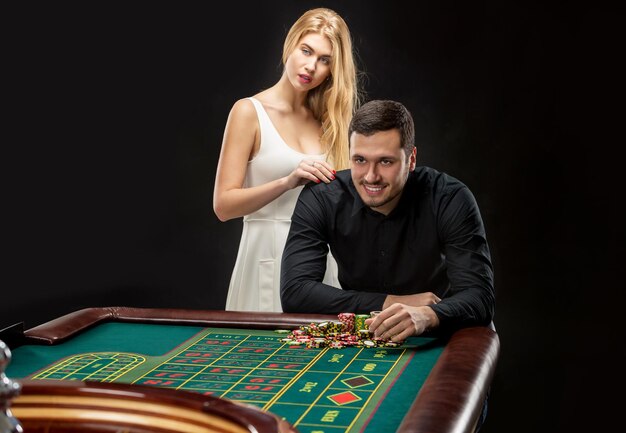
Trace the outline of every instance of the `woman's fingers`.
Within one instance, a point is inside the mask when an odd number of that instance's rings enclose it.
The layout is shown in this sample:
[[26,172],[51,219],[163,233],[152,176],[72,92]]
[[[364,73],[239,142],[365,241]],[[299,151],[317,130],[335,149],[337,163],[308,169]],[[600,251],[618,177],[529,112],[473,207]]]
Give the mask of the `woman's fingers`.
[[325,161],[320,161],[314,160],[312,161],[304,161],[300,164],[304,171],[312,175],[314,177],[306,176],[311,180],[315,181],[317,184],[321,181],[328,183],[335,179],[335,171],[330,164]]

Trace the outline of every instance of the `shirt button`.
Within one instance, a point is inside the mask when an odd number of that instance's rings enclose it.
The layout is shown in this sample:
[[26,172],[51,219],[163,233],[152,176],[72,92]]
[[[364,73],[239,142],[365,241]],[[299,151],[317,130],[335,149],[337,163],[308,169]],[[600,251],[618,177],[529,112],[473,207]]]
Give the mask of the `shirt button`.
[[387,253],[383,250],[380,251],[381,256],[383,256],[383,258],[386,254]]

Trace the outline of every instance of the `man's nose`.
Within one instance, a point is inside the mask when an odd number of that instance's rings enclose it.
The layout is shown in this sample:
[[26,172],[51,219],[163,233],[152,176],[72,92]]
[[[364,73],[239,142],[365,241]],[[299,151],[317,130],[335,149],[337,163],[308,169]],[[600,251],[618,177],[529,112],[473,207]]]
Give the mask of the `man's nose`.
[[365,178],[366,182],[371,183],[376,183],[379,179],[379,175],[377,167],[377,164],[373,163],[369,164]]

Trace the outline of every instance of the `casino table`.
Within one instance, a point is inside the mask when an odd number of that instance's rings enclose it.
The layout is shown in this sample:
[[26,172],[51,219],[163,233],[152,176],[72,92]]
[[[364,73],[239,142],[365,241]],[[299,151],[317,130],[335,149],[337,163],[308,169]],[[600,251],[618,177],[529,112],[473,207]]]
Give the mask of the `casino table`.
[[[312,348],[283,341],[284,337],[278,330],[292,330],[304,325],[338,319],[336,316],[275,313],[260,313],[196,310],[108,307],[79,310],[25,331],[5,330],[0,336],[11,347],[12,359],[6,371],[7,377],[22,384],[22,392],[10,403],[13,413],[24,425],[34,413],[43,413],[43,408],[71,408],[81,415],[82,425],[97,425],[98,419],[89,419],[89,408],[125,415],[127,432],[148,432],[150,423],[184,423],[167,431],[270,431],[310,433],[349,432],[473,432],[496,366],[499,350],[499,338],[492,329],[484,327],[464,328],[447,337],[428,336],[412,337],[399,347],[378,347]],[[210,416],[213,430],[193,430],[202,423],[198,416]],[[74,399],[85,396],[102,398],[106,403],[78,402]],[[143,423],[130,428],[127,419],[142,414]],[[168,410],[179,410],[173,415],[166,415]],[[56,400],[45,400],[52,395],[57,395]]]

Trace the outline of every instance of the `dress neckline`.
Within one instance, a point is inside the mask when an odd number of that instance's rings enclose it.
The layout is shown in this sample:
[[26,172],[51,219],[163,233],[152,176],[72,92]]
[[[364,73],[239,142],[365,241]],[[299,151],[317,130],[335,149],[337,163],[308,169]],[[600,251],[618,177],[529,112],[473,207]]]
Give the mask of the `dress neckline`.
[[310,154],[301,152],[297,150],[292,147],[285,141],[280,133],[272,121],[270,117],[262,103],[257,99],[253,97],[248,97],[252,100],[257,102],[267,119],[269,123],[272,127],[276,133],[280,140],[284,145],[286,147],[292,151],[300,155],[304,155],[310,157],[325,157],[326,155],[325,153],[317,154]]

